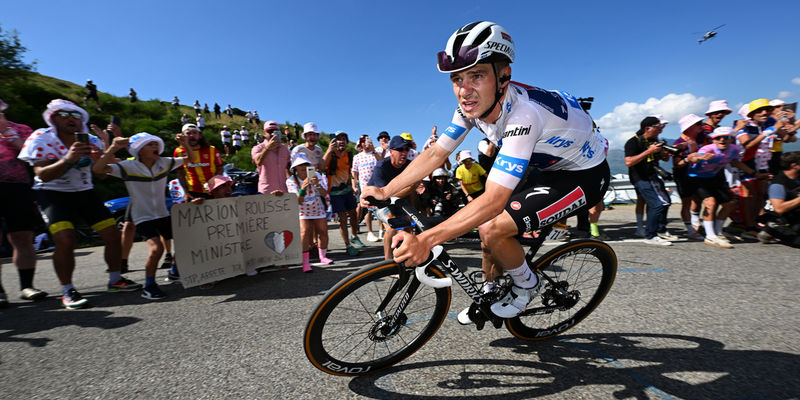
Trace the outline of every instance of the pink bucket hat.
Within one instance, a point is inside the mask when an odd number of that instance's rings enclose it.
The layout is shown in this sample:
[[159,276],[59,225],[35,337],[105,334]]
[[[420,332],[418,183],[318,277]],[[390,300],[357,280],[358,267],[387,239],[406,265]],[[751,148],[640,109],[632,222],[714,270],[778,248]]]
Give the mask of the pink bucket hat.
[[230,184],[234,183],[230,177],[223,175],[216,175],[207,181],[206,185],[209,192],[222,185],[230,183]]
[[679,123],[681,130],[682,133],[690,127],[699,122],[703,120],[703,118],[698,116],[694,114],[689,114],[679,119]]
[[709,103],[709,109],[705,112],[705,116],[713,113],[722,111],[726,112],[726,115],[731,113],[732,111],[728,106],[727,100],[716,100],[718,101],[713,101]]

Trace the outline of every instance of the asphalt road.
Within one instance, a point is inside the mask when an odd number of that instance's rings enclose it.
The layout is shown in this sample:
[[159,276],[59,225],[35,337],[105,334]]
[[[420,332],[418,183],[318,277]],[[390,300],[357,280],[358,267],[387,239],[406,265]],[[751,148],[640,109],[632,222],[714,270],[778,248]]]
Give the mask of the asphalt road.
[[[0,399],[104,398],[245,399],[285,398],[314,399],[369,398],[639,399],[800,399],[800,316],[797,293],[800,289],[800,251],[783,246],[743,243],[726,250],[684,240],[670,247],[649,246],[632,239],[610,241],[619,258],[619,271],[612,291],[598,309],[578,326],[551,341],[529,343],[515,339],[504,329],[462,327],[453,316],[468,304],[466,294],[454,287],[450,317],[426,346],[397,366],[370,376],[351,378],[330,376],[315,369],[305,358],[301,337],[309,314],[326,290],[354,270],[382,255],[377,244],[370,244],[355,261],[344,254],[337,231],[331,230],[331,257],[338,262],[303,275],[297,267],[268,269],[253,277],[242,276],[223,281],[211,289],[182,289],[177,283],[163,287],[169,298],[158,302],[142,299],[138,293],[106,293],[102,248],[78,249],[75,285],[95,304],[91,309],[68,311],[60,307],[59,288],[47,253],[40,255],[35,285],[51,293],[49,299],[33,304],[16,299],[19,278],[6,258],[1,278],[13,304],[0,312]],[[607,233],[619,238],[633,238],[633,207],[620,206],[604,214],[601,223]],[[479,265],[477,243],[465,242],[446,246],[457,262],[472,269]],[[145,244],[134,245],[131,279],[144,281]],[[677,232],[682,228],[674,205],[669,226]],[[159,270],[161,280],[167,270]]]

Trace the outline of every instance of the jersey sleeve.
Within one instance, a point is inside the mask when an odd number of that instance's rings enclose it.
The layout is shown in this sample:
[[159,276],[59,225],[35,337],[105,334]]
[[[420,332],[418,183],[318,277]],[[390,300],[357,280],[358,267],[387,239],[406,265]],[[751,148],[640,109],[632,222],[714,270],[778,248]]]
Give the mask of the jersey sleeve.
[[119,164],[115,163],[116,164],[108,164],[108,167],[112,170],[107,174],[114,177],[122,179],[121,170],[121,168]]
[[509,189],[514,189],[522,178],[526,171],[531,158],[535,156],[534,152],[536,144],[542,134],[543,124],[542,118],[535,110],[531,109],[510,120],[506,126],[503,134],[502,145],[486,180],[491,181]]
[[469,130],[473,128],[473,124],[463,113],[459,106],[455,111],[451,122],[436,142],[442,148],[449,152],[454,151],[465,139]]
[[186,159],[182,157],[174,157],[171,159],[175,162],[174,163],[172,166],[171,170],[174,170],[180,168],[184,165],[184,162]]
[[214,152],[215,164],[219,167],[221,167],[223,164],[223,160],[220,153],[219,152],[215,147],[212,147]]

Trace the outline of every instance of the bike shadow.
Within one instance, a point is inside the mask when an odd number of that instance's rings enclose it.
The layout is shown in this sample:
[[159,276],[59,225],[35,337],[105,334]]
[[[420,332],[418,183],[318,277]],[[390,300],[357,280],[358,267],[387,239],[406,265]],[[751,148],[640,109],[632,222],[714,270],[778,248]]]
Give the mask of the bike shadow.
[[[507,349],[522,356],[515,359],[455,359],[402,364],[372,375],[354,378],[348,386],[354,393],[384,399],[400,398],[409,399],[475,398],[482,399],[524,399],[557,394],[565,396],[587,395],[595,398],[678,399],[796,399],[800,390],[800,382],[797,378],[800,356],[777,351],[726,349],[724,343],[710,339],[683,335],[636,333],[608,333],[610,334],[565,335],[545,342],[524,342],[511,338],[495,340],[490,346]],[[401,381],[404,385],[394,385],[394,381]],[[418,378],[406,380],[403,375]]]

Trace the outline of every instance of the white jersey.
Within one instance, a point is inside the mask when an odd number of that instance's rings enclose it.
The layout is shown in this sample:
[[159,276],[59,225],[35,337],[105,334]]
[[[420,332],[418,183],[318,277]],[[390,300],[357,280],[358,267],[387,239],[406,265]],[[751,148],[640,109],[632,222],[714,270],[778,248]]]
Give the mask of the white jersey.
[[501,113],[495,124],[489,124],[479,120],[466,118],[460,108],[456,109],[451,123],[438,140],[437,144],[451,153],[462,143],[471,128],[476,127],[494,144],[500,149],[487,179],[511,189],[515,188],[525,173],[529,165],[545,171],[568,170],[572,171],[589,169],[602,163],[606,157],[608,142],[598,133],[593,132],[591,118],[580,106],[574,97],[564,92],[545,90],[511,83],[508,87],[507,93],[503,100]]

